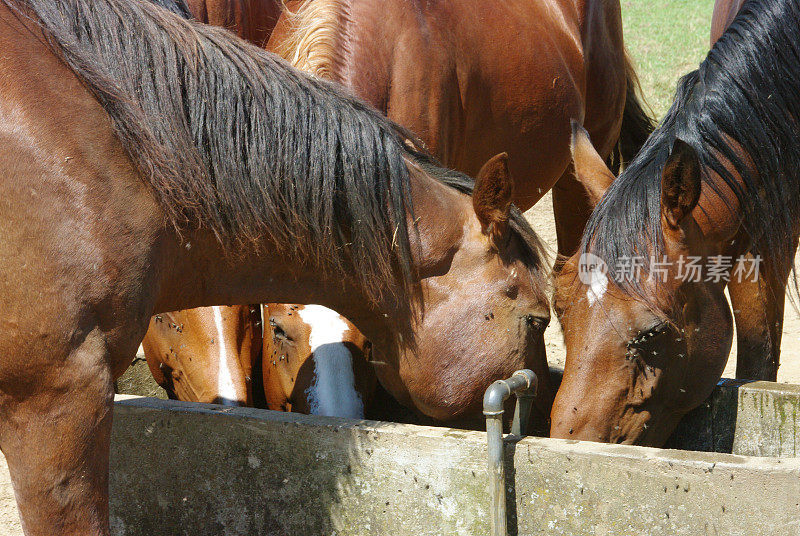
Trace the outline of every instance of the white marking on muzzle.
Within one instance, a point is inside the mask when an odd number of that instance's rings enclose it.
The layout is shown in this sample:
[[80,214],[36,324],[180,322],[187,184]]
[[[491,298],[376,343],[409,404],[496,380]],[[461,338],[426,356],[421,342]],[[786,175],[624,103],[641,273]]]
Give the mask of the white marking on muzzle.
[[314,360],[314,377],[310,386],[306,392],[311,413],[318,415],[357,418],[363,418],[364,410],[361,398],[355,387],[355,380],[351,353],[341,339],[349,327],[338,313],[319,305],[308,305],[298,311],[300,318],[310,326],[310,345]]
[[221,310],[220,306],[212,306],[217,333],[217,343],[219,348],[218,355],[218,372],[217,385],[218,397],[222,405],[227,405],[234,406],[239,405],[239,400],[228,361],[226,349],[227,345],[224,336],[223,324]]

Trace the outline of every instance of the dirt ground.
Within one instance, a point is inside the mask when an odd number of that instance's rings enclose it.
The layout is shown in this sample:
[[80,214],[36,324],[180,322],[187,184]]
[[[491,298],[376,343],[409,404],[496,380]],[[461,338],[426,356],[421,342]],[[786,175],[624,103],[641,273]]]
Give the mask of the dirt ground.
[[[787,300],[781,349],[781,365],[779,369],[778,381],[784,383],[793,383],[800,384],[800,335],[800,315],[794,307]],[[553,258],[557,249],[555,227],[553,220],[551,197],[549,193],[525,214],[535,230],[548,246]],[[565,351],[559,325],[553,314],[553,320],[547,330],[545,336],[548,359],[551,365],[563,368],[565,357]],[[736,347],[734,338],[734,345],[724,373],[724,377],[731,378],[735,377],[736,359]]]

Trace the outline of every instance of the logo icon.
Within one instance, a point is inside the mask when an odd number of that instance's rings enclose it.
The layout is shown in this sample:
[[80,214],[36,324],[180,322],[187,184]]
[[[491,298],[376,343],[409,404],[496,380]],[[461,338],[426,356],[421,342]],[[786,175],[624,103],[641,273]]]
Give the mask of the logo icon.
[[591,286],[596,286],[598,282],[607,280],[608,268],[605,262],[599,257],[591,253],[586,252],[580,255],[578,270],[578,275],[581,282],[586,285]]

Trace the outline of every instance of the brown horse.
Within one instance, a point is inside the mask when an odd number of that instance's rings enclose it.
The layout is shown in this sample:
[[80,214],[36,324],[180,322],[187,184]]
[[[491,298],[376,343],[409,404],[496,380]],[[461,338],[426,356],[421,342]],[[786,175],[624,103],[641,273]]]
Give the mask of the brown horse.
[[[516,1],[499,5],[472,0],[430,3],[395,0],[313,0],[290,3],[278,22],[267,47],[307,72],[342,84],[394,120],[412,129],[446,165],[474,174],[491,154],[507,150],[515,185],[514,201],[522,210],[530,207],[555,184],[553,195],[560,253],[573,253],[591,209],[586,193],[569,168],[569,118],[579,116],[600,143],[601,152],[614,166],[634,155],[653,128],[636,98],[636,77],[623,49],[619,3],[591,1],[579,5],[561,0],[538,2]],[[537,405],[546,416],[552,402],[547,368],[539,368],[540,390]]]
[[[174,399],[186,401],[253,406],[256,401],[270,409],[341,417],[362,418],[375,390],[376,378],[368,359],[370,345],[359,331],[343,317],[321,306],[270,304],[263,306],[263,318],[268,319],[262,344],[261,306],[212,306],[160,314],[153,317],[142,344],[148,365],[156,382]],[[263,375],[263,383],[252,382],[252,376],[259,369]],[[259,393],[253,393],[254,384],[259,388],[263,385],[264,401]]]
[[558,279],[555,308],[561,319],[567,348],[565,374],[552,411],[552,435],[558,437],[656,445],[663,443],[681,416],[708,397],[728,360],[733,330],[731,312],[723,291],[729,280],[734,310],[746,310],[744,322],[760,317],[761,331],[744,332],[740,337],[760,336],[760,368],[773,378],[777,368],[784,295],[800,233],[800,155],[794,145],[800,134],[800,93],[800,44],[796,30],[800,22],[799,0],[746,1],[726,32],[718,39],[700,68],[681,79],[675,101],[662,124],[620,177],[608,186],[613,177],[580,129],[575,129],[573,149],[577,174],[599,202],[588,224],[580,252],[569,259]]
[[[195,402],[213,402],[252,405],[253,397],[251,377],[253,366],[262,356],[260,307],[254,313],[248,305],[228,307],[213,307],[171,312],[153,318],[142,344],[149,367],[156,381],[171,398]],[[280,3],[276,0],[190,0],[185,4],[163,0],[157,3],[187,17],[193,17],[198,21],[226,28],[256,45],[263,45],[269,36],[280,12]]]
[[570,119],[577,117],[590,133],[602,157],[615,165],[634,156],[654,125],[642,110],[636,95],[638,82],[624,49],[620,8],[618,1],[512,0],[500,3],[471,0],[432,2],[397,0],[312,0],[288,2],[267,45],[297,68],[340,83],[393,120],[412,130],[444,164],[473,176],[492,155],[507,151],[511,173],[515,180],[514,203],[524,212],[552,188],[560,254],[572,254],[576,249],[591,209],[586,194],[569,166]]
[[114,380],[130,363],[154,313],[202,306],[278,302],[320,303],[342,312],[370,339],[396,397],[431,414],[477,411],[486,382],[544,360],[542,330],[549,317],[541,246],[519,211],[510,204],[512,184],[504,154],[490,160],[474,182],[464,175],[440,168],[406,141],[404,130],[329,84],[310,78],[223,30],[191,22],[145,2],[122,0],[1,0],[0,11],[0,237],[0,302],[3,312],[0,334],[0,447],[6,456],[26,534],[108,534],[108,460]]
[[260,310],[256,307],[242,306],[213,306],[156,315],[151,319],[147,334],[142,343],[149,368],[155,380],[167,393],[170,398],[187,401],[252,406],[254,398],[252,376],[254,368],[259,368],[255,361],[261,359],[262,339]]
[[374,393],[377,380],[369,362],[370,342],[344,317],[320,305],[302,305],[270,304],[263,306],[263,316],[268,324],[264,339],[263,380],[267,406],[271,409],[340,417],[363,418]]

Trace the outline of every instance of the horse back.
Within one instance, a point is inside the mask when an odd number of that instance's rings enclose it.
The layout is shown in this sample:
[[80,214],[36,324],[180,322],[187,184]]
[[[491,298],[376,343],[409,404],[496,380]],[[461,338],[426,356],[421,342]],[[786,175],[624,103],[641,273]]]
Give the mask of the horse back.
[[511,174],[522,181],[515,202],[524,209],[532,205],[561,175],[569,161],[570,119],[590,119],[589,132],[611,124],[607,130],[617,130],[625,97],[625,71],[618,3],[592,0],[580,7],[567,0],[489,2],[466,0],[435,2],[324,0],[316,3],[316,13],[302,22],[319,30],[306,33],[293,44],[309,49],[300,54],[283,45],[292,38],[289,17],[283,15],[268,46],[291,61],[309,59],[303,53],[329,56],[295,63],[300,67],[343,84],[395,121],[413,130],[446,165],[474,175],[491,156],[504,151],[510,154]]

